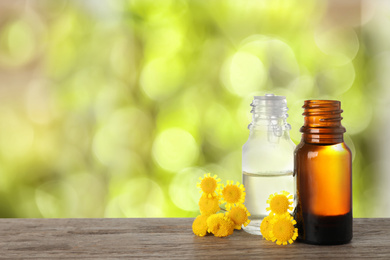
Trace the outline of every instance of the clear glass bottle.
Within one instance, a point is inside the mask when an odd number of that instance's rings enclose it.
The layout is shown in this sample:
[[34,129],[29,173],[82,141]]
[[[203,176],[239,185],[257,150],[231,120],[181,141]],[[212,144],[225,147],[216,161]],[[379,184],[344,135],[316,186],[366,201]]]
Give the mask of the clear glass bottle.
[[288,111],[286,98],[283,96],[276,96],[272,94],[268,94],[264,96],[255,96],[251,105],[252,121],[248,127],[250,131],[249,137],[247,141],[243,146],[242,155],[242,161],[243,183],[245,185],[246,193],[245,205],[251,214],[250,218],[251,222],[248,226],[242,228],[247,232],[252,234],[261,235],[260,230],[260,224],[263,218],[268,215],[266,201],[271,194],[285,190],[295,195],[295,188],[293,176],[293,157],[295,145],[290,138],[289,133],[291,126],[287,123]]
[[307,100],[304,104],[304,125],[300,130],[302,134],[301,142],[295,150],[295,168],[294,173],[296,177],[298,202],[294,214],[298,229],[298,238],[306,243],[323,245],[348,243],[352,238],[352,158],[350,150],[343,140],[343,134],[346,130],[341,124],[341,105],[339,101],[327,100]]

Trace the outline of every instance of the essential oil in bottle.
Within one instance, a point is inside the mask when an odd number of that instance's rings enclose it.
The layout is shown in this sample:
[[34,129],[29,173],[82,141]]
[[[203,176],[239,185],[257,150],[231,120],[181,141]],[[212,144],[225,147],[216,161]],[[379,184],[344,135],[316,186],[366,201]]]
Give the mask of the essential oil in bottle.
[[285,96],[274,96],[272,93],[264,96],[255,96],[252,105],[252,122],[248,127],[250,131],[248,141],[243,145],[242,158],[242,164],[243,182],[246,192],[246,196],[245,205],[251,214],[249,225],[243,228],[246,232],[260,236],[260,224],[263,218],[268,215],[266,202],[270,194],[284,190],[295,195],[294,184],[294,179],[292,175],[293,167],[293,153],[296,145],[290,139],[289,132],[291,128],[286,120],[288,116],[287,102]]
[[294,153],[294,174],[296,178],[297,204],[294,213],[298,229],[298,239],[306,243],[323,245],[340,244],[348,243],[352,238],[352,174],[351,151],[344,142],[343,135],[346,130],[341,123],[341,105],[339,101],[327,100],[307,100],[304,104],[304,125],[300,130],[302,134],[302,138]]

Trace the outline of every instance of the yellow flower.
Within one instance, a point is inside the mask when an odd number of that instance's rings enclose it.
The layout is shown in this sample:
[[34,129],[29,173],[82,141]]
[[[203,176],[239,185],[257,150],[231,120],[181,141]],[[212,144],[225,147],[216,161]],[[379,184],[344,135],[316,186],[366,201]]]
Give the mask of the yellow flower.
[[282,194],[274,193],[276,194],[271,194],[268,199],[267,202],[270,206],[266,208],[267,211],[271,210],[270,214],[283,214],[288,212],[288,210],[292,210],[294,208],[291,206],[293,202],[292,203],[293,196],[288,193],[289,192],[283,191],[282,190]]
[[267,240],[271,240],[270,234],[271,226],[272,228],[271,222],[274,217],[274,215],[270,215],[266,217],[262,220],[260,227],[260,230],[263,237],[264,238]]
[[289,213],[285,213],[287,214],[279,215],[275,215],[271,221],[271,225],[272,225],[271,229],[269,233],[271,240],[279,245],[287,245],[288,243],[292,244],[296,239],[298,235],[298,229],[293,226],[297,223]]
[[203,178],[199,177],[200,183],[197,183],[197,187],[201,188],[201,192],[208,194],[209,194],[209,197],[218,189],[220,184],[218,183],[222,180],[218,178],[217,179],[217,175],[211,176],[210,173],[206,173]]
[[247,226],[250,222],[251,221],[247,218],[251,215],[250,214],[245,206],[241,204],[238,205],[233,207],[228,211],[227,216],[234,222],[235,226],[234,228],[240,230],[242,225]]
[[219,211],[220,210],[219,203],[219,197],[215,195],[209,196],[207,196],[209,195],[204,193],[201,197],[199,201],[199,206],[201,214],[206,215],[210,215],[215,213]]
[[240,204],[244,203],[245,199],[245,194],[246,196],[244,185],[243,185],[238,182],[236,184],[232,184],[235,182],[231,181],[232,182],[227,181],[227,185],[226,186],[222,185],[222,192],[221,190],[222,196],[222,203],[226,203],[226,209],[229,209],[236,204]]
[[233,221],[222,213],[218,213],[220,214],[214,214],[210,216],[207,220],[208,232],[213,233],[215,236],[220,237],[224,237],[228,236],[232,234],[234,230],[234,225]]
[[192,225],[192,229],[194,234],[198,236],[205,236],[207,232],[207,220],[209,216],[205,215],[200,215],[198,216],[197,216]]

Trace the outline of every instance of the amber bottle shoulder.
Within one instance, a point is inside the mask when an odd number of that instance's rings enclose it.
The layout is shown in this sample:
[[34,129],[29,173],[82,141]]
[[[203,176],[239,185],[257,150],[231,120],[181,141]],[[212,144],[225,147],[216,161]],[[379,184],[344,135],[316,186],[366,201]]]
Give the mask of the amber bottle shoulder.
[[351,156],[351,151],[347,144],[344,142],[330,144],[326,144],[320,143],[322,144],[316,144],[304,142],[300,142],[297,146],[294,152],[296,154],[295,155],[312,152],[327,151],[329,151],[335,154],[346,153],[350,154]]

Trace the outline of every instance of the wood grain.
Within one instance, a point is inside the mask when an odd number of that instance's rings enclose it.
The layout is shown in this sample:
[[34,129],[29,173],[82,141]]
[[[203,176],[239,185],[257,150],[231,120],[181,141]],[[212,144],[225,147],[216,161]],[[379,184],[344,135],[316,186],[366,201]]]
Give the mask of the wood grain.
[[121,258],[131,259],[146,258],[181,259],[191,258],[196,259],[214,259],[260,258],[285,259],[298,258],[302,259],[325,258],[351,258],[355,259],[364,258],[379,258],[390,259],[390,219],[354,219],[354,237],[351,243],[345,245],[331,246],[317,246],[298,243],[287,246],[280,246],[243,231],[235,231],[233,235],[226,238],[218,238],[213,236],[199,237],[193,235],[191,227],[193,219],[0,219],[0,258],[39,258],[61,259],[72,258],[110,259]]

